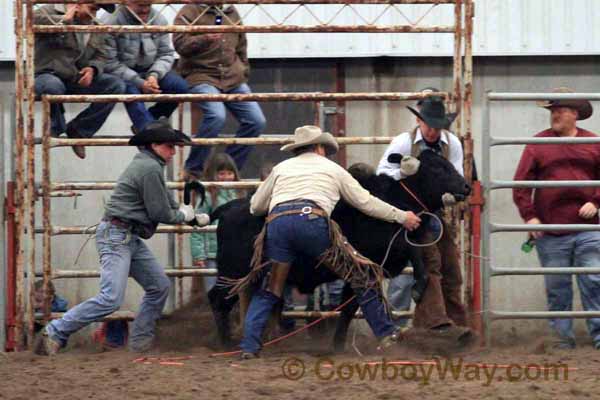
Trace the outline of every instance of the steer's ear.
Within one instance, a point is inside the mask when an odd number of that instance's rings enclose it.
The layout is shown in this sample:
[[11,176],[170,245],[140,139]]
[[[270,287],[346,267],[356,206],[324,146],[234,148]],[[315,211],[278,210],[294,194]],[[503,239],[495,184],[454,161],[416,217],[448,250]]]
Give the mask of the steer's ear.
[[417,173],[420,166],[420,162],[417,158],[410,156],[404,156],[400,163],[400,170],[401,174],[405,176],[409,176],[413,175]]
[[397,153],[393,153],[389,155],[387,160],[389,163],[396,164],[400,164],[404,155]]

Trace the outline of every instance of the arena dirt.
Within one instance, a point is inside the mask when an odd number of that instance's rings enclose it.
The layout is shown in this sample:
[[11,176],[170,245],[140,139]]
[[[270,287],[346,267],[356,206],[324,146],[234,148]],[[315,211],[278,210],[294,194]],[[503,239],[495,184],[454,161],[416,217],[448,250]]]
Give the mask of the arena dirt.
[[[378,353],[373,339],[359,336],[343,355],[330,353],[331,333],[305,332],[266,349],[259,360],[238,361],[236,357],[210,357],[215,352],[212,320],[207,310],[200,307],[188,307],[160,324],[160,339],[156,351],[142,356],[150,358],[145,362],[132,362],[141,356],[123,351],[102,352],[94,346],[73,348],[52,358],[40,357],[27,352],[15,354],[0,354],[0,399],[22,400],[45,399],[252,399],[264,398],[301,400],[306,399],[444,399],[457,398],[516,399],[597,398],[600,385],[600,353],[587,343],[572,351],[552,350],[545,339],[519,346],[508,343],[491,349],[472,348],[461,353],[435,342],[422,333],[414,332],[401,344],[384,354]],[[406,363],[419,360],[417,365]]]

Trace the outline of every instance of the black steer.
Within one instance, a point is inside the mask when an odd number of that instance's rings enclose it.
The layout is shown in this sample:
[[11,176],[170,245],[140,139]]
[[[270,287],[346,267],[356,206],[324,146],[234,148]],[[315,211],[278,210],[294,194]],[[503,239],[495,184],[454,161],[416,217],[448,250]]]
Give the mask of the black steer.
[[[219,277],[240,278],[248,274],[252,255],[254,239],[263,227],[264,218],[249,214],[249,199],[237,199],[220,207],[211,214],[211,220],[219,219],[217,231],[218,246],[217,259]],[[443,208],[442,197],[443,193],[451,193],[460,199],[469,194],[470,189],[463,178],[447,160],[431,151],[424,151],[419,158],[421,162],[418,171],[402,181],[431,212]],[[386,222],[367,216],[341,200],[335,208],[331,216],[340,226],[351,244],[361,253],[377,263],[382,263],[393,235],[400,229],[400,225]],[[398,276],[410,261],[414,269],[415,284],[412,297],[418,302],[427,284],[426,272],[422,261],[420,249],[409,245],[403,235],[398,235],[391,247],[384,269],[390,277]],[[373,195],[403,210],[422,211],[424,207],[395,180],[386,175],[354,176]],[[217,284],[208,294],[221,342],[225,347],[230,345],[229,313],[239,297],[227,298],[228,288]],[[291,267],[288,283],[296,285],[301,293],[312,293],[318,285],[339,279],[325,267],[310,269]],[[354,301],[342,309],[334,339],[335,350],[343,350],[349,324],[358,307],[358,303]],[[348,300],[353,294],[350,285],[345,285],[342,302]],[[402,156],[395,154],[390,157],[390,162],[400,162]],[[423,235],[426,228],[424,223],[415,236]],[[301,260],[305,262],[315,264],[315,260]]]

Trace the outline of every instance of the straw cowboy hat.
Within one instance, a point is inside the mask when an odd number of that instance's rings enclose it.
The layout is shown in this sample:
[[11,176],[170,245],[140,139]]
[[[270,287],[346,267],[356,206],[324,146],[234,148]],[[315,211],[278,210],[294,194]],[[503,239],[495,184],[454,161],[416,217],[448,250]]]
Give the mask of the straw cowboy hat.
[[444,103],[440,97],[428,97],[418,104],[419,110],[416,109],[410,106],[406,106],[412,113],[422,120],[429,126],[436,129],[447,129],[452,123],[456,115],[446,114]]
[[294,135],[294,142],[283,146],[280,150],[283,151],[292,151],[303,146],[320,144],[324,146],[326,150],[326,154],[329,155],[335,154],[339,150],[339,145],[331,134],[327,132],[323,132],[318,126],[305,125],[296,129]]
[[[545,108],[549,110],[554,107],[566,107],[574,109],[578,112],[577,120],[583,120],[587,119],[591,116],[593,112],[593,108],[590,102],[586,100],[552,100],[548,101],[538,101],[537,104],[539,106]],[[553,93],[575,93],[572,89],[565,87],[560,87],[553,90]]]
[[158,120],[160,121],[155,121],[147,125],[146,128],[131,138],[128,143],[131,146],[142,146],[153,143],[163,143],[186,144],[192,144],[191,139],[181,131],[173,129],[166,120]]

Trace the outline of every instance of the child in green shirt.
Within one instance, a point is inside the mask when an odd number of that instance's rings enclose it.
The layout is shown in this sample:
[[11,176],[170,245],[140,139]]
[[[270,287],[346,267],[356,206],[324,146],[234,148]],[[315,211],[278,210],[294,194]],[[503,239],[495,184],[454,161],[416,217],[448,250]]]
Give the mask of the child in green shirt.
[[[193,266],[203,268],[216,268],[217,240],[216,233],[210,232],[199,232],[190,234],[190,241]],[[240,174],[234,161],[227,153],[216,153],[205,163],[204,178],[207,181],[218,181],[223,182],[240,180]],[[230,189],[214,187],[207,188],[207,195],[204,204],[196,206],[196,213],[200,212],[209,214],[218,207],[242,196],[241,191],[237,189]],[[205,289],[208,292],[214,285],[216,281],[216,277],[205,277],[204,281]],[[212,221],[213,225],[217,225],[218,221]]]

